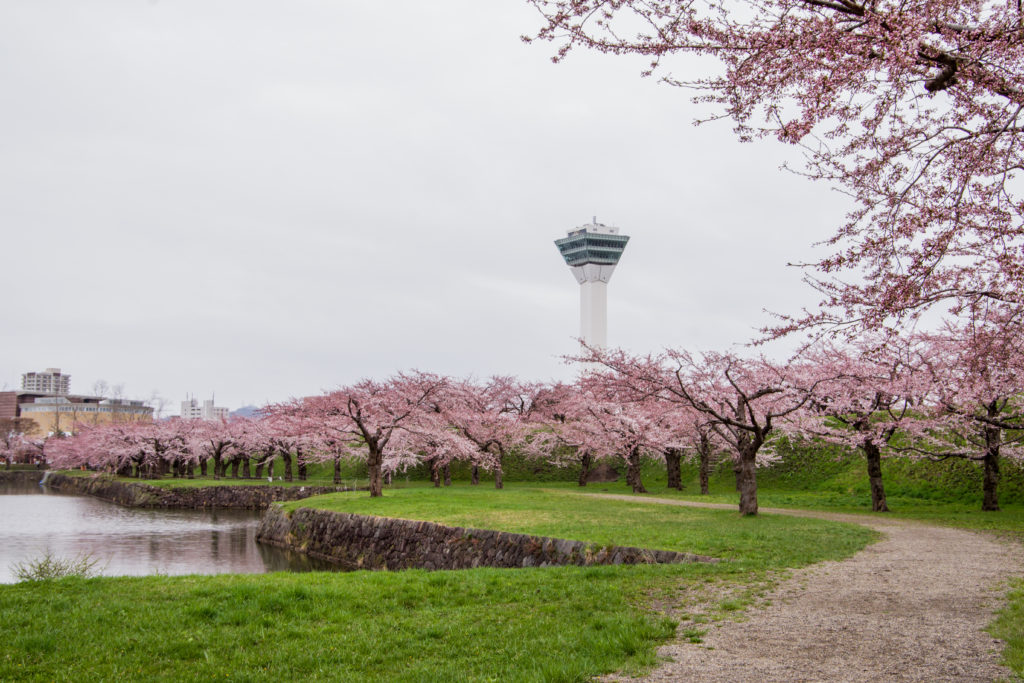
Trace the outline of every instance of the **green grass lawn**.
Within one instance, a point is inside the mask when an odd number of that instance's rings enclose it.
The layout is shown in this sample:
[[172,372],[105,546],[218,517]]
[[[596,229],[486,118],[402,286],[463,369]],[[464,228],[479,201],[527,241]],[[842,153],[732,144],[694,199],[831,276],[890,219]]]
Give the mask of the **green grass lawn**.
[[[286,504],[288,508],[309,506],[615,544],[695,552],[729,560],[718,564],[540,569],[279,574],[257,576],[105,578],[0,586],[0,623],[6,627],[0,643],[0,680],[124,680],[581,681],[616,670],[638,671],[656,664],[654,650],[676,631],[667,608],[685,613],[702,587],[725,588],[712,619],[739,614],[760,590],[791,568],[855,553],[875,536],[862,527],[766,514],[744,519],[733,510],[705,510],[616,501],[588,498],[587,493],[629,493],[623,481],[579,487],[558,473],[544,472],[537,483],[508,482],[497,492],[485,474],[478,488],[462,483],[436,490],[417,471],[398,478],[381,499],[371,499],[365,492],[332,494]],[[981,513],[975,472],[968,467],[884,462],[891,516],[1001,532],[1024,540],[1024,476],[1008,467],[1001,513]],[[830,454],[797,455],[780,467],[759,471],[760,505],[871,514],[862,460]],[[737,493],[727,464],[714,473],[711,496],[699,496],[694,467],[684,470],[685,491],[667,490],[663,468],[648,464],[643,475],[651,496],[737,504]],[[991,632],[1008,643],[1004,656],[1018,674],[1024,674],[1024,582],[1019,582]],[[261,485],[265,480],[166,479],[160,486]],[[330,471],[311,469],[309,480],[291,485],[331,485]],[[366,483],[357,467],[348,467],[343,483]],[[530,476],[529,463],[523,462],[520,475]]]
[[1024,677],[1024,580],[1017,579],[1012,582],[1013,587],[1008,596],[1008,601],[988,630],[995,637],[1007,642],[1003,657],[1004,663],[1014,670],[1017,675]]
[[6,633],[0,648],[0,679],[84,681],[113,680],[234,680],[456,681],[467,680],[582,681],[599,672],[653,663],[652,648],[673,634],[674,623],[636,607],[654,574],[618,568],[502,571],[278,574],[262,576],[168,577],[66,580],[45,584],[22,584],[0,588],[0,609]]
[[6,636],[0,641],[0,680],[214,680],[585,681],[596,675],[623,669],[632,671],[655,665],[655,647],[674,635],[675,624],[659,607],[684,603],[692,590],[708,584],[736,586],[761,585],[769,575],[816,560],[848,556],[875,536],[861,527],[777,516],[742,518],[733,512],[664,508],[631,502],[597,501],[518,485],[502,491],[465,485],[438,490],[418,485],[388,491],[383,499],[371,499],[365,493],[333,494],[308,500],[329,507],[573,538],[587,541],[695,551],[731,560],[717,564],[497,570],[324,573],[243,576],[68,579],[0,587],[0,618]]
[[388,491],[382,498],[371,498],[364,492],[326,494],[283,504],[286,510],[307,507],[362,514],[437,522],[453,526],[494,529],[598,543],[690,552],[728,559],[743,569],[773,569],[796,566],[853,554],[875,535],[859,526],[777,515],[742,517],[732,511],[688,508],[579,496],[571,488],[540,489],[518,484],[499,490],[459,484],[443,489],[413,487]]
[[[1014,535],[1024,540],[1024,505],[1017,503],[1003,504],[1001,510],[996,512],[982,512],[978,503],[915,498],[908,496],[888,496],[888,504],[891,511],[887,513],[872,513],[870,498],[855,494],[762,488],[757,494],[760,508],[801,509],[920,520],[937,524],[1001,532]],[[738,505],[738,495],[733,491],[713,491],[708,495],[701,495],[690,488],[681,492],[661,486],[648,486],[649,492],[646,496],[690,501]],[[630,493],[626,486],[599,484],[575,489],[581,493]],[[559,487],[567,491],[571,487]]]

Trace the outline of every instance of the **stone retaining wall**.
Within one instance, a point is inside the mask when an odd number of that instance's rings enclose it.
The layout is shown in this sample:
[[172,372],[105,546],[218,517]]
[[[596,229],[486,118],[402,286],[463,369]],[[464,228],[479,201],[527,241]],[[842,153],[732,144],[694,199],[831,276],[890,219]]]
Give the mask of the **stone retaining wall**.
[[46,480],[46,485],[59,491],[94,496],[117,504],[132,507],[194,509],[224,508],[245,509],[266,509],[275,501],[297,500],[319,494],[351,490],[345,487],[242,485],[237,486],[225,485],[173,488],[156,487],[142,482],[124,482],[105,476],[74,476],[52,473]]
[[8,482],[17,483],[38,483],[44,475],[45,470],[20,470],[16,469],[8,470],[4,470],[0,469],[0,483]]
[[377,517],[301,508],[288,514],[275,505],[264,514],[256,535],[259,542],[297,551],[353,569],[396,569],[419,568],[432,570],[489,567],[511,568],[562,565],[591,565],[718,562],[713,558],[688,553],[613,546],[600,546],[576,541],[496,531],[451,527],[429,522]]

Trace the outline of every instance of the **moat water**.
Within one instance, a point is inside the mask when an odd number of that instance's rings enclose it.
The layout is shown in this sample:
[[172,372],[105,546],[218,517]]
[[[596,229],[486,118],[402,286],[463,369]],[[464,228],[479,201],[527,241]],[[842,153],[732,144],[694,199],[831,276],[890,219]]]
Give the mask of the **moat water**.
[[331,565],[314,561],[305,556],[256,543],[255,534],[261,512],[228,510],[206,511],[127,508],[93,498],[55,492],[33,483],[5,483],[0,483],[0,583],[16,582],[13,565],[33,561],[48,552],[58,558],[72,558],[88,555],[97,561],[96,568],[102,575],[118,575],[256,573],[334,569]]

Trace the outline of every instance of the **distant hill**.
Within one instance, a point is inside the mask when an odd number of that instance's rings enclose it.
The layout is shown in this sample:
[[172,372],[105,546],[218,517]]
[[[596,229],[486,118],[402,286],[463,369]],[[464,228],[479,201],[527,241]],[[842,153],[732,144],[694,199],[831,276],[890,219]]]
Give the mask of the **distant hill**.
[[250,418],[256,416],[260,408],[254,405],[247,405],[229,413],[233,417],[243,417]]

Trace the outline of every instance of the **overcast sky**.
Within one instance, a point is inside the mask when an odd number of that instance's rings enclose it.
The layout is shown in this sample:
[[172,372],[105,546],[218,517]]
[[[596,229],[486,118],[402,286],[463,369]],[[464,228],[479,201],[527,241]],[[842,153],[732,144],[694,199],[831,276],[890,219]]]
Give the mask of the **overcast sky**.
[[[559,357],[573,350],[578,329],[578,287],[552,242],[593,216],[633,237],[609,286],[609,343],[640,352],[663,348],[722,349],[747,341],[768,319],[761,309],[793,311],[816,300],[787,262],[809,257],[812,243],[828,236],[845,211],[839,195],[778,169],[797,152],[772,141],[740,145],[727,122],[693,128],[692,121],[703,114],[685,92],[639,76],[644,61],[579,53],[560,66],[550,62],[554,46],[521,42],[541,21],[523,0],[393,0],[386,2],[323,0],[3,0],[0,7],[0,212],[4,314],[0,320],[0,387],[19,388],[21,373],[56,366],[71,374],[73,392],[88,393],[96,379],[122,385],[128,397],[164,396],[173,408],[190,393],[230,407],[286,399],[409,368],[461,375],[513,374],[532,379],[570,378]],[[671,71],[691,76],[705,65],[675,62]]]

